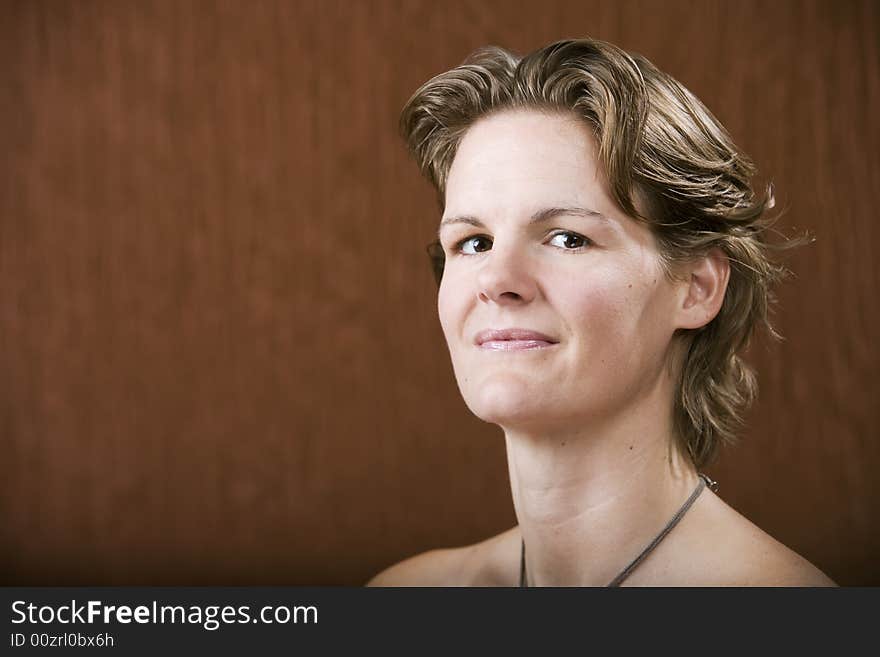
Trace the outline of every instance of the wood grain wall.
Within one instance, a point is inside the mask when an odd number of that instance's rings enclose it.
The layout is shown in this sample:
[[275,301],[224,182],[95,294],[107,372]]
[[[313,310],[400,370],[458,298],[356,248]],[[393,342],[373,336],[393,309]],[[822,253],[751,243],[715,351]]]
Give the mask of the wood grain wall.
[[627,2],[343,1],[174,2],[73,0],[0,3],[0,549],[2,584],[360,584],[384,566],[421,550],[474,542],[514,525],[501,431],[470,416],[457,392],[436,315],[434,286],[424,251],[438,220],[433,198],[394,132],[398,111],[417,85],[489,42],[524,52],[562,37],[591,35],[644,54],[700,95],[757,163],[788,209],[781,228],[812,231],[818,240],[788,260],[797,277],[782,288],[777,318],[785,343],[758,342],[750,352],[761,373],[762,395],[743,441],[712,470],[727,501],[844,584],[880,584],[878,349],[878,247],[880,61],[877,2]]

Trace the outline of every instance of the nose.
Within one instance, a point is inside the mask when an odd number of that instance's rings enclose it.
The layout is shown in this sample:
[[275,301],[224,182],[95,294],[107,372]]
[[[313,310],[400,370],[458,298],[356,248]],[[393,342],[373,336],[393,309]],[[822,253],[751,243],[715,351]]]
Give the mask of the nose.
[[530,270],[528,259],[524,253],[514,245],[499,244],[497,240],[491,250],[484,256],[477,276],[478,294],[480,302],[504,305],[528,303],[535,298],[537,291],[537,284]]

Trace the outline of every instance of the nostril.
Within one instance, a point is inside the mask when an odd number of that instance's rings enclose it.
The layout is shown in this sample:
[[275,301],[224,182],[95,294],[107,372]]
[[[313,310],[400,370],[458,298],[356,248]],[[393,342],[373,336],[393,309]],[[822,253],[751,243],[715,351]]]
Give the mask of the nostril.
[[486,292],[480,291],[478,295],[479,300],[484,302],[495,301],[520,301],[524,299],[519,293],[508,291],[497,294],[487,294]]

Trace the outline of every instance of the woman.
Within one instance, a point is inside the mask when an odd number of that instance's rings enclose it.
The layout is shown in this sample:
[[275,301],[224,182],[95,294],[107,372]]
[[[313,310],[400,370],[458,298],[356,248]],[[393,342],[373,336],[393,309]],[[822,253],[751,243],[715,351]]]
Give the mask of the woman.
[[520,59],[497,47],[477,51],[465,64],[432,79],[416,92],[402,112],[401,127],[409,147],[438,193],[443,214],[439,229],[439,314],[461,393],[473,414],[504,429],[517,527],[473,546],[430,551],[392,566],[372,579],[370,585],[582,586],[605,585],[834,585],[823,573],[721,502],[698,471],[735,432],[756,390],[754,375],[737,354],[759,324],[767,325],[772,286],[784,272],[768,258],[767,232],[773,191],[757,196],[749,183],[755,170],[714,117],[685,88],[644,59],[597,40],[572,40],[555,43]]

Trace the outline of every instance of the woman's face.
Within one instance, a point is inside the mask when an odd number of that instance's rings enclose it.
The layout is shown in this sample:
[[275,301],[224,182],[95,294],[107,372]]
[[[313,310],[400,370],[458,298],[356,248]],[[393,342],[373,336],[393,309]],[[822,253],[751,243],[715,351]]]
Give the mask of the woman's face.
[[601,421],[639,402],[660,380],[673,333],[675,308],[682,291],[664,276],[654,239],[646,226],[626,216],[613,200],[596,156],[597,146],[589,128],[574,117],[518,109],[482,119],[469,129],[460,145],[448,176],[445,210],[439,233],[447,260],[438,298],[439,315],[461,392],[470,410],[483,420],[509,428],[570,429],[574,424]]

